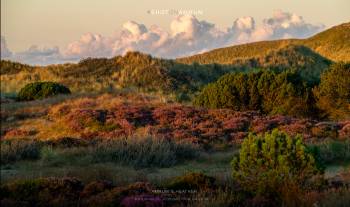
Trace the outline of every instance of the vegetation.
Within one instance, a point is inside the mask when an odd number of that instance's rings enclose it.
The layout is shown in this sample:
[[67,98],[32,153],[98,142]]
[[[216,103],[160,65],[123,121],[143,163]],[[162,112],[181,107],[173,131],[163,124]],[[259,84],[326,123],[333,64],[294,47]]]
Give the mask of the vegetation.
[[26,86],[22,88],[18,94],[18,100],[23,101],[28,101],[32,100],[41,99],[60,94],[71,94],[70,90],[66,87],[57,83],[51,82],[36,82],[28,84]]
[[313,144],[309,146],[310,150],[314,153],[314,157],[318,159],[321,164],[342,163],[350,161],[350,142],[349,140],[341,141],[328,140],[318,144]]
[[310,116],[314,112],[312,95],[310,90],[297,73],[293,72],[285,72],[278,74],[268,71],[253,73],[246,74],[240,73],[229,74],[222,77],[216,82],[205,87],[195,100],[194,102],[196,105],[214,108],[230,108],[237,111],[256,110],[269,114],[281,114],[295,116]]
[[100,138],[111,139],[118,137],[145,137],[149,136],[162,137],[180,142],[196,143],[211,148],[218,146],[230,146],[241,142],[249,132],[261,133],[277,128],[285,131],[292,136],[300,134],[308,141],[320,142],[326,138],[337,139],[346,139],[350,136],[349,123],[345,122],[324,122],[307,119],[293,118],[288,116],[274,115],[265,115],[256,111],[240,112],[229,109],[207,109],[173,103],[161,96],[138,94],[131,92],[114,93],[90,95],[54,97],[34,102],[2,103],[1,118],[2,122],[1,129],[1,136],[5,139],[28,138],[45,140],[66,137],[86,139]]
[[301,137],[290,137],[284,133],[277,130],[275,130],[268,134],[256,136],[251,134],[243,141],[240,151],[239,157],[234,158],[232,162],[233,172],[233,177],[240,185],[243,189],[249,192],[266,197],[266,198],[275,200],[276,202],[283,197],[283,187],[295,185],[303,187],[307,181],[319,172],[316,162],[312,154],[308,152],[306,147],[302,142]]
[[349,57],[350,50],[350,44],[348,40],[350,36],[349,34],[350,28],[350,22],[335,26],[327,30],[315,35],[314,36],[302,41],[303,44],[317,52],[321,55],[336,62],[343,61],[350,62],[350,55]]
[[207,176],[202,173],[190,173],[182,176],[176,177],[174,178],[165,185],[165,188],[169,189],[178,190],[206,190],[210,189],[215,188],[215,178]]
[[321,82],[319,86],[315,88],[314,92],[317,99],[317,105],[323,112],[323,116],[331,118],[335,120],[345,120],[350,118],[350,63],[338,63],[332,65],[321,77]]
[[198,155],[198,151],[194,146],[183,143],[176,143],[170,140],[149,137],[143,138],[133,137],[135,138],[104,140],[100,139],[92,140],[88,142],[79,142],[79,140],[63,138],[56,141],[22,140],[6,140],[1,142],[1,163],[6,164],[18,161],[32,159],[30,160],[40,159],[47,165],[59,165],[66,162],[71,162],[77,159],[84,160],[88,163],[99,163],[112,162],[124,165],[132,166],[137,168],[150,167],[167,167],[172,166],[187,159],[193,159]]
[[33,140],[26,139],[22,139],[20,140],[2,140],[1,143],[1,164],[6,164],[12,162],[29,159],[38,159],[40,156],[41,143],[37,141]]
[[28,72],[32,71],[34,67],[33,67],[29,65],[16,62],[14,62],[7,60],[1,60],[0,65],[1,70],[0,71],[0,75],[9,75],[18,73],[24,70]]
[[[225,206],[346,206],[349,202],[350,173],[349,169],[350,159],[349,64],[338,61],[349,61],[349,23],[335,27],[305,40],[288,40],[268,41],[229,47],[190,57],[173,60],[157,58],[138,52],[130,52],[125,55],[111,58],[87,58],[75,64],[63,64],[40,67],[1,60],[1,109],[0,113],[1,129],[1,179],[0,196],[1,206]],[[63,96],[53,96],[61,93],[68,94]],[[16,97],[20,100],[35,100],[17,102]]]

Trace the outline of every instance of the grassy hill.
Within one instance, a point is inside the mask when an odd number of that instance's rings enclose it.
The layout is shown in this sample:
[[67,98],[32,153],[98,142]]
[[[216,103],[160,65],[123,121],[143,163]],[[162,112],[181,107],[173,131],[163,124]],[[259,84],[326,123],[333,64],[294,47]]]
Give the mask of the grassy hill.
[[350,21],[349,23],[345,23],[331,28],[312,37],[301,41],[302,44],[310,48],[318,53],[323,56],[331,60],[336,61],[350,61]]
[[[68,87],[74,92],[100,91],[118,88],[135,88],[142,91],[154,91],[170,93],[176,92],[185,93],[194,92],[203,86],[211,82],[215,81],[221,76],[230,72],[244,71],[248,72],[261,68],[269,68],[278,70],[293,69],[298,69],[306,80],[311,81],[318,81],[320,73],[330,65],[331,61],[323,57],[306,47],[297,45],[285,44],[287,45],[281,45],[279,50],[267,50],[268,46],[262,47],[266,49],[266,54],[262,56],[255,56],[248,58],[243,57],[234,59],[230,64],[186,64],[172,60],[156,58],[149,55],[137,52],[132,52],[128,53],[124,56],[118,56],[111,58],[90,58],[82,60],[78,63],[74,64],[65,64],[51,65],[43,67],[36,67],[8,61],[2,60],[0,73],[1,81],[1,93],[16,93],[26,84],[37,81],[51,81],[58,82]],[[259,51],[248,51],[251,53],[256,53]]]
[[177,92],[189,92],[194,91],[210,82],[217,80],[220,76],[235,69],[236,68],[216,65],[200,65],[196,64],[190,65],[178,63],[171,60],[156,58],[149,55],[137,52],[130,52],[123,56],[118,56],[111,58],[87,58],[75,64],[65,64],[51,65],[43,67],[35,67],[14,62],[2,60],[0,73],[1,81],[1,93],[16,93],[26,84],[37,81],[51,81],[58,82],[70,88],[74,92],[80,92],[103,91],[119,88],[135,88],[141,91],[153,91],[170,93]]
[[280,50],[280,49],[289,45],[299,45],[307,47],[328,59],[335,61],[350,61],[350,40],[350,23],[346,23],[331,28],[314,36],[307,39],[292,39],[257,42],[223,48],[213,50],[205,53],[183,58],[177,59],[178,62],[189,64],[195,62],[202,64],[209,64],[213,63],[224,64],[235,64],[236,61],[242,59],[248,59],[265,56],[273,51]]

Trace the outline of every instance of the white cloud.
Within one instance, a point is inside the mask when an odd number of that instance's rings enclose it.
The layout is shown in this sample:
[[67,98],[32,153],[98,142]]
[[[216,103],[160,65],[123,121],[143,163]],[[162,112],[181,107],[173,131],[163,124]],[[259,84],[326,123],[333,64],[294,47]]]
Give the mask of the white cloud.
[[1,59],[6,59],[11,57],[12,56],[12,52],[8,49],[7,44],[5,38],[6,37],[1,36]]
[[280,10],[278,10],[273,13],[273,17],[264,19],[262,27],[269,33],[269,39],[292,38],[290,37],[297,38],[305,38],[310,36],[320,31],[325,26],[321,25],[313,25],[305,22],[302,17],[297,15],[293,13],[284,12]]
[[254,21],[253,17],[247,16],[246,17],[242,17],[237,19],[234,21],[232,29],[235,30],[239,31],[250,32],[255,29],[255,19]]
[[15,53],[12,57],[11,59],[20,62],[28,64],[36,65],[36,64],[40,65],[55,64],[60,63],[67,60],[63,58],[60,52],[58,47],[50,47],[52,48],[46,47],[40,47],[36,45],[34,45],[22,52]]
[[63,52],[63,56],[67,58],[78,59],[89,57],[103,57],[110,56],[112,50],[108,38],[104,37],[99,34],[95,34],[87,33],[83,35],[82,35],[80,39],[71,43],[67,46]]
[[199,20],[193,16],[179,16],[174,18],[170,25],[170,32],[165,31],[157,25],[153,25],[148,28],[143,24],[132,21],[129,21],[123,24],[121,30],[118,34],[111,36],[104,36],[97,34],[88,33],[81,36],[80,39],[69,44],[61,51],[57,47],[51,48],[40,48],[35,46],[30,48],[26,51],[12,54],[7,48],[5,40],[1,39],[2,58],[5,57],[27,63],[42,64],[55,63],[69,61],[77,61],[82,58],[91,57],[109,57],[124,54],[130,50],[148,53],[155,56],[167,58],[173,58],[195,54],[217,48],[231,45],[263,40],[268,40],[286,38],[304,38],[312,35],[322,30],[325,26],[306,23],[302,17],[295,14],[278,10],[273,13],[272,17],[264,19],[261,25],[257,25],[253,17],[247,16],[235,19],[231,27],[224,29],[217,28],[215,24]]

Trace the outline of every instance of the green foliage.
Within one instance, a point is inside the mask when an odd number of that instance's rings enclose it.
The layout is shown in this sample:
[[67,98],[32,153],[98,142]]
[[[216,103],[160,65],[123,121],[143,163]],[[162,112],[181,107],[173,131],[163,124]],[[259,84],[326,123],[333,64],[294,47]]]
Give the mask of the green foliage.
[[265,71],[263,72],[251,73],[247,74],[241,73],[234,73],[225,75],[216,82],[206,86],[194,101],[196,105],[214,108],[229,108],[240,111],[251,110],[258,110],[265,113],[290,115],[295,116],[310,116],[313,112],[313,99],[311,95],[310,90],[300,76],[295,72],[289,72],[289,71],[278,74],[270,71]]
[[250,134],[244,141],[241,147],[239,157],[235,157],[232,161],[233,172],[232,173],[233,177],[240,185],[246,191],[259,195],[263,195],[269,197],[277,197],[282,196],[280,191],[284,185],[297,184],[297,186],[303,186],[307,180],[318,173],[320,169],[318,169],[314,158],[303,143],[301,137],[290,137],[284,133],[274,129],[272,132],[257,136]]
[[169,181],[164,187],[168,189],[177,190],[206,190],[214,188],[215,184],[215,178],[207,176],[201,173],[189,173],[182,176],[176,177]]
[[315,88],[314,93],[317,99],[317,106],[324,112],[322,116],[337,120],[344,120],[350,118],[350,63],[344,63],[340,62],[332,65],[321,77],[321,82],[319,86]]
[[22,88],[18,94],[18,100],[23,101],[28,101],[32,100],[41,99],[60,94],[69,94],[70,90],[66,87],[57,83],[51,82],[36,82],[28,84],[26,86]]

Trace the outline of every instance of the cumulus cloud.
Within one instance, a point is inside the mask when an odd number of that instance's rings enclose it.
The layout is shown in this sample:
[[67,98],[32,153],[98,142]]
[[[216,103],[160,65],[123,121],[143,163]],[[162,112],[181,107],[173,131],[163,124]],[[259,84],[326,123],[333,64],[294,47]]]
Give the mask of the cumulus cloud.
[[255,29],[255,19],[254,21],[253,17],[247,16],[245,17],[238,18],[234,21],[232,29],[234,30],[246,32],[250,32]]
[[1,59],[6,59],[11,57],[12,56],[12,52],[8,49],[6,41],[4,37],[2,35],[1,37]]
[[110,56],[111,52],[110,41],[109,43],[108,38],[101,36],[103,35],[97,34],[87,33],[83,35],[82,35],[78,41],[71,42],[63,52],[63,56],[67,58],[75,59],[79,59],[89,57],[103,57]]
[[303,17],[293,13],[284,12],[280,10],[276,10],[271,18],[263,19],[263,25],[256,30],[252,36],[252,40],[274,39],[291,38],[305,38],[310,36],[318,32],[325,27],[322,25],[315,25],[307,23],[303,20]]
[[278,10],[273,13],[272,17],[264,19],[262,23],[257,25],[253,17],[247,16],[238,18],[233,21],[232,26],[224,29],[217,28],[214,24],[203,20],[199,20],[194,16],[178,16],[173,19],[170,24],[170,31],[168,32],[156,25],[153,25],[147,28],[144,24],[132,21],[128,21],[123,24],[119,33],[111,36],[103,36],[99,34],[88,33],[81,36],[80,39],[69,44],[60,51],[57,47],[51,48],[41,48],[34,46],[23,52],[13,54],[9,51],[3,38],[1,40],[2,58],[6,56],[12,59],[19,60],[28,63],[36,63],[40,64],[55,63],[69,61],[77,61],[82,58],[91,57],[109,57],[117,55],[122,55],[129,51],[141,51],[155,56],[167,58],[173,58],[195,54],[217,48],[231,45],[263,40],[269,40],[285,38],[303,38],[308,37],[322,30],[325,26],[311,24],[304,21],[304,19],[296,14]]
[[58,47],[40,47],[36,45],[33,45],[26,50],[21,52],[15,53],[11,59],[20,62],[28,64],[37,65],[57,64],[67,60],[63,58]]

